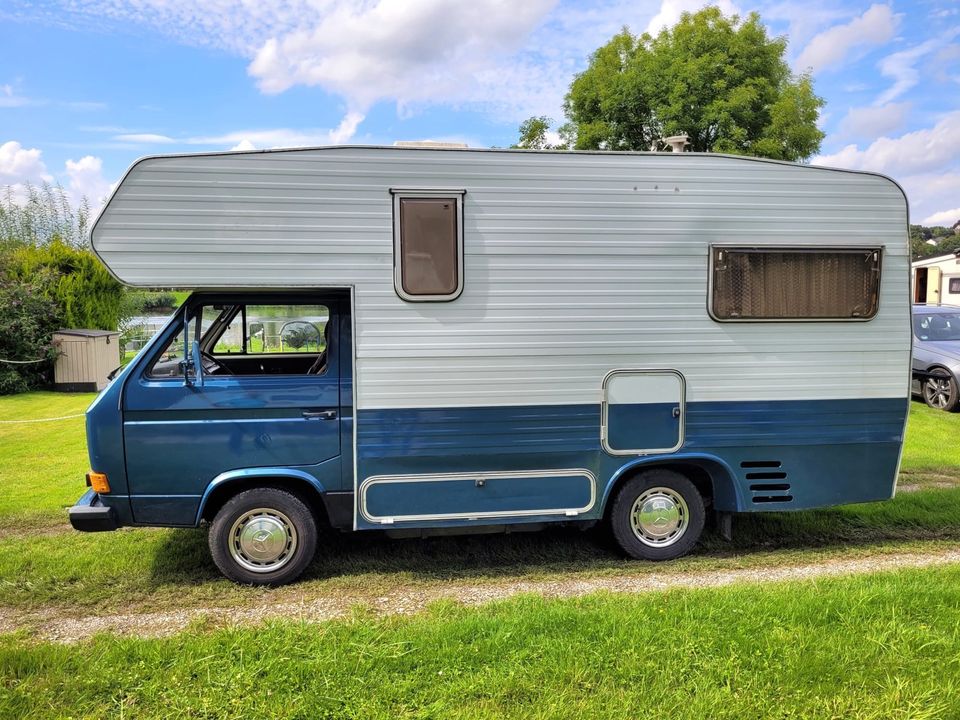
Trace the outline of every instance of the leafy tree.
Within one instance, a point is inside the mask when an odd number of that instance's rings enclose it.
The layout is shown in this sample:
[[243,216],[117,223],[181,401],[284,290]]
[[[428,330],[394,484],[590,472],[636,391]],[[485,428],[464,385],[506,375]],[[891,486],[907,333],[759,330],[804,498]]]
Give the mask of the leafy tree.
[[55,239],[76,247],[86,247],[90,213],[89,202],[84,198],[78,206],[74,207],[62,186],[45,183],[39,186],[26,184],[20,197],[15,196],[12,187],[7,186],[0,197],[0,249],[28,245],[43,245]]
[[572,144],[571,139],[572,127],[568,125],[563,126],[559,129],[560,143],[551,143],[548,137],[549,130],[554,121],[546,116],[536,116],[528,119],[520,125],[520,137],[518,143],[510,147],[524,149],[568,149]]
[[[929,227],[920,225],[910,225],[909,232],[912,259],[916,260],[950,254],[960,248],[960,235],[956,235],[951,228],[940,226]],[[934,244],[929,243],[933,240]]]
[[[694,14],[684,13],[678,23],[653,37],[645,33],[636,37],[625,28],[592,54],[588,67],[573,79],[563,107],[570,123],[564,128],[570,145],[579,149],[640,150],[660,149],[665,136],[688,134],[692,151],[723,152],[793,161],[806,159],[817,152],[824,136],[815,123],[824,101],[814,93],[810,74],[793,75],[784,59],[786,39],[769,37],[758,15],[725,17],[717,7],[708,7]],[[545,138],[548,127],[542,118],[530,118],[521,126],[521,144]]]

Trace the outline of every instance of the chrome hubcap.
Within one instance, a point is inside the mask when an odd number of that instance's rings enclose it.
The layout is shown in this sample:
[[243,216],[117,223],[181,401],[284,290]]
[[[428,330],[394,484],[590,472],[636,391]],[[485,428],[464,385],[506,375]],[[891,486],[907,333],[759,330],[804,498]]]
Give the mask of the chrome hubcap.
[[652,547],[665,547],[674,544],[684,535],[689,523],[689,511],[686,502],[675,490],[663,487],[655,487],[644,491],[634,503],[630,513],[631,526],[636,537],[645,544]]
[[268,508],[257,508],[246,513],[236,520],[230,531],[230,553],[234,560],[244,568],[253,572],[272,572],[282,567],[290,561],[297,547],[297,534],[295,528],[286,515],[274,509]]
[[949,379],[929,378],[926,382],[925,388],[927,401],[931,406],[942,409],[947,406],[949,402],[951,391]]

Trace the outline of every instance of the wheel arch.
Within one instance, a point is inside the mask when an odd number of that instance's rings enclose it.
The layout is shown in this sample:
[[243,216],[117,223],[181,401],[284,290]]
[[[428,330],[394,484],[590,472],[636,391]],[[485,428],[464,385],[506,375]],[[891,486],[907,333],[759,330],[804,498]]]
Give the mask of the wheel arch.
[[320,524],[329,524],[329,517],[324,499],[325,489],[320,481],[308,473],[290,468],[254,468],[229,471],[219,475],[210,482],[201,498],[195,523],[198,526],[202,520],[211,520],[228,500],[243,491],[255,488],[276,488],[292,492],[307,504]]
[[608,483],[601,500],[604,519],[609,516],[611,500],[622,485],[629,480],[646,471],[656,469],[672,470],[685,476],[693,483],[703,498],[706,506],[725,511],[735,511],[742,507],[739,487],[732,469],[724,460],[713,455],[687,454],[643,457],[634,459],[620,467],[613,475]]

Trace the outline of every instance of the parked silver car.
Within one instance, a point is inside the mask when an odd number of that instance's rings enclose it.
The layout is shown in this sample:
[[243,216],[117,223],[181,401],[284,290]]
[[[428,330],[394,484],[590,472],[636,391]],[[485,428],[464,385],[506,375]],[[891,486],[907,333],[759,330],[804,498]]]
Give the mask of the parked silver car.
[[960,410],[960,387],[957,379],[960,375],[960,306],[913,305],[913,330],[914,334],[913,357],[913,393],[922,397],[929,407],[952,412]]

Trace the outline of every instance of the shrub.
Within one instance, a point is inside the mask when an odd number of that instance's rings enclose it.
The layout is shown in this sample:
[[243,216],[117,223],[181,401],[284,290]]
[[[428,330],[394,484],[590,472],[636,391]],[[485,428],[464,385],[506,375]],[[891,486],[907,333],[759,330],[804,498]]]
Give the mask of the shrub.
[[27,364],[0,362],[0,394],[10,394],[20,392],[49,383],[52,378],[53,361],[58,354],[52,343],[52,333],[62,324],[57,303],[42,293],[40,277],[30,280],[4,278],[0,277],[0,359],[7,361],[26,361],[43,360],[39,363],[31,362]]
[[116,330],[130,308],[125,301],[125,289],[105,268],[90,251],[69,246],[57,238],[44,245],[19,247],[8,254],[7,277],[27,282],[37,279],[40,293],[53,300],[60,310],[60,320],[64,327],[109,330]]

